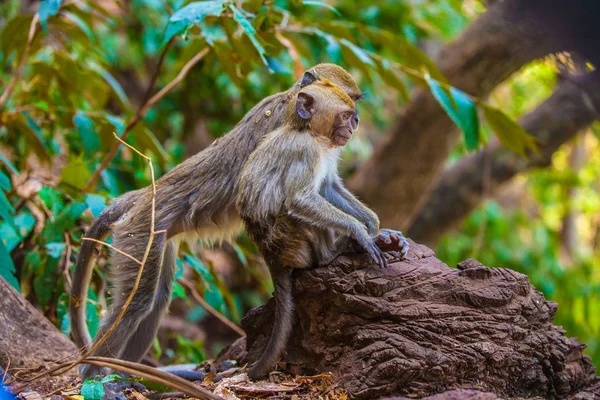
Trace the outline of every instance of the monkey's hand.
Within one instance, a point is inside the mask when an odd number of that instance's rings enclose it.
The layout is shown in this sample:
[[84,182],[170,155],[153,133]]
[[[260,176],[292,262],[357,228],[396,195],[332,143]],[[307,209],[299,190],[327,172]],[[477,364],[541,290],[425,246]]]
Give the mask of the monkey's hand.
[[400,231],[397,231],[389,229],[381,229],[374,238],[374,242],[380,250],[400,259],[404,259],[409,249],[409,244],[407,240]]
[[355,238],[358,243],[370,256],[377,265],[382,268],[386,268],[388,264],[384,253],[378,246],[375,239],[368,236],[363,228],[364,235],[355,235]]
[[375,236],[378,234],[379,230],[379,220],[376,214],[370,210],[366,209],[368,212],[364,222],[368,232],[370,236]]

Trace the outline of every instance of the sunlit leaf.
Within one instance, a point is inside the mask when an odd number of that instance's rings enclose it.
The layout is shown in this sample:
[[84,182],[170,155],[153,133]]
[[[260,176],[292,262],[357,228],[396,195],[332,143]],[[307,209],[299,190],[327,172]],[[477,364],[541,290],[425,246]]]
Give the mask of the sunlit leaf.
[[526,150],[538,151],[536,138],[523,129],[520,125],[498,109],[482,103],[482,109],[487,122],[495,133],[502,144],[508,149],[522,156],[526,156]]
[[11,258],[8,250],[0,239],[0,276],[6,280],[13,288],[20,292],[20,288],[18,280],[16,276],[16,270],[13,262]]
[[[71,189],[82,189],[86,186],[87,182],[91,175],[91,173],[85,163],[82,159],[72,159],[66,166],[61,169],[60,176],[60,181]],[[70,194],[77,195],[77,192]]]
[[215,0],[213,1],[200,1],[191,3],[173,13],[170,18],[166,29],[162,44],[162,47],[175,36],[183,33],[191,27],[204,21],[207,16],[220,16],[224,9],[224,2],[221,0]]
[[256,36],[256,31],[250,22],[239,9],[232,4],[230,4],[229,7],[233,12],[233,16],[234,20],[238,22],[247,36],[249,38],[264,64],[268,66],[268,63],[265,57],[265,50],[258,40]]
[[48,34],[47,22],[48,18],[57,14],[63,0],[42,0],[39,6],[38,11],[40,23],[46,34]]
[[398,75],[398,73],[392,69],[387,61],[382,59],[375,59],[377,66],[377,71],[385,83],[398,91],[404,101],[409,102],[409,97],[406,88],[404,84]]
[[341,16],[340,12],[334,7],[331,5],[323,1],[313,0],[303,0],[302,4],[304,5],[308,5],[322,7],[326,8],[334,12],[336,15]]
[[479,122],[477,112],[475,105],[468,95],[457,89],[452,87],[449,91],[445,91],[438,82],[433,79],[428,75],[426,75],[426,80],[433,95],[436,100],[442,107],[455,124],[462,130],[465,138],[466,145],[469,150],[474,150],[478,148],[479,144]]

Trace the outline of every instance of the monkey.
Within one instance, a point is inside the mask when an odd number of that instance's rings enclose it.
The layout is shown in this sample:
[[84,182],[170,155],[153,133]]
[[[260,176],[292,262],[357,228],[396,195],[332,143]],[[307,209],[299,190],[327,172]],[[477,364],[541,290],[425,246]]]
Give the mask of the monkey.
[[[242,167],[263,136],[283,125],[286,106],[300,90],[321,77],[330,80],[347,93],[350,98],[357,101],[363,96],[349,72],[334,64],[320,64],[309,70],[287,91],[267,97],[249,111],[235,127],[208,147],[170,170],[156,182],[155,230],[163,232],[155,235],[144,269],[139,287],[121,322],[102,345],[93,352],[98,356],[109,356],[137,362],[144,356],[157,332],[160,319],[167,309],[172,291],[178,241],[188,236],[196,237],[206,242],[216,242],[230,238],[242,230],[243,224],[235,206],[236,194]],[[147,187],[123,195],[106,208],[85,233],[85,237],[102,240],[112,234],[114,247],[141,261],[150,233],[152,187]],[[72,324],[72,335],[76,345],[82,348],[93,345],[86,323],[85,307],[97,244],[84,240],[77,258],[71,289],[69,311]],[[98,337],[112,326],[132,289],[139,265],[122,254],[113,252],[111,259],[113,288],[111,305],[101,324]],[[378,233],[379,221],[375,213],[353,208],[372,236],[376,236],[380,242],[390,243],[404,237],[398,232],[385,230]],[[341,203],[350,201],[335,181],[328,190]],[[101,374],[100,368],[84,364],[79,371],[83,378]],[[360,119],[356,113],[351,123],[357,126]]]
[[[327,265],[340,254],[352,248],[351,241],[355,241],[380,267],[385,267],[387,262],[382,250],[361,218],[372,212],[344,188],[341,192],[345,197],[343,202],[330,189],[336,185],[343,187],[337,169],[340,150],[350,139],[356,127],[352,122],[356,115],[355,103],[347,93],[330,81],[322,78],[296,93],[296,101],[288,104],[284,126],[267,135],[251,155],[243,169],[236,203],[248,234],[258,246],[269,268],[275,289],[275,312],[274,323],[270,337],[258,360],[247,371],[251,379],[261,378],[271,369],[284,350],[290,335],[293,321],[292,270]],[[401,239],[395,245],[404,255],[408,248],[408,243]]]

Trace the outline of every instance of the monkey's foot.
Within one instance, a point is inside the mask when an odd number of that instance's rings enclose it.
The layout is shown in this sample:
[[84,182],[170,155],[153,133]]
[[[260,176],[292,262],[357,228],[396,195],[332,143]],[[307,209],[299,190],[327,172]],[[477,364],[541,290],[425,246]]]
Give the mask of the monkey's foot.
[[401,232],[389,229],[381,229],[375,237],[374,240],[378,248],[394,258],[404,259],[409,249],[409,243]]
[[86,364],[81,364],[79,367],[79,373],[82,380],[86,380],[88,378],[96,376],[100,376],[102,377],[107,375],[110,373],[110,369],[105,367],[100,367],[92,365]]

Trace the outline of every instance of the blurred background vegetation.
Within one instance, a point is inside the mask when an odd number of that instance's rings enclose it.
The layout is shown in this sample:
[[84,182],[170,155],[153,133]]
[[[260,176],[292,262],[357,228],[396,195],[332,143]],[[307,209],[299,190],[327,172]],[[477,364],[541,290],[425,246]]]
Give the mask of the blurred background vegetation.
[[[544,58],[524,66],[482,100],[449,90],[443,74],[433,63],[446,43],[453,40],[486,10],[486,3],[475,0],[338,1],[264,0],[191,2],[183,0],[28,1],[8,0],[0,5],[0,172],[0,273],[67,335],[70,329],[67,311],[70,276],[82,237],[91,220],[114,198],[127,191],[149,185],[150,177],[146,162],[122,147],[104,170],[98,167],[116,141],[111,133],[126,134],[127,141],[152,159],[158,177],[232,128],[252,106],[266,96],[289,88],[302,71],[319,62],[335,62],[350,70],[368,96],[360,105],[361,129],[345,150],[341,171],[349,178],[372,155],[374,144],[379,142],[419,85],[428,86],[465,135],[446,160],[449,167],[497,136],[510,149],[522,154],[533,145],[517,125],[493,132],[494,121],[480,122],[477,115],[497,107],[516,120],[530,112],[553,93],[565,62],[559,57]],[[555,322],[589,346],[586,351],[600,367],[600,186],[599,127],[593,124],[553,153],[551,166],[520,174],[474,211],[456,228],[432,243],[439,258],[451,265],[472,256],[489,266],[510,268],[527,274],[534,285],[559,306]],[[237,335],[206,310],[212,308],[237,324],[246,311],[267,301],[273,287],[255,247],[244,234],[238,241],[213,248],[186,246],[180,251],[178,278],[170,314],[164,321],[152,355],[162,363],[197,362],[213,355]],[[110,270],[104,250],[100,255],[88,306],[88,319],[93,335],[110,294],[105,278]],[[183,79],[143,113],[139,108],[189,66],[193,64]],[[203,58],[193,60],[205,48],[211,49]],[[383,218],[381,225],[402,228]],[[40,23],[31,24],[38,7]],[[127,125],[137,115],[143,118],[132,126]],[[33,40],[27,45],[32,25]],[[94,182],[94,171],[101,173]]]

